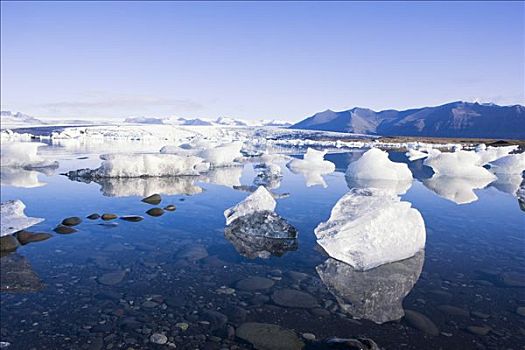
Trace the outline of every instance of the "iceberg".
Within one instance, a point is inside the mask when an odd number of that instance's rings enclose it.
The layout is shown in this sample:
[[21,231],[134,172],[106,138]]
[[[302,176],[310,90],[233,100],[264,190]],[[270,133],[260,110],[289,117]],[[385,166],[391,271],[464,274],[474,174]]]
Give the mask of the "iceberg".
[[492,173],[480,165],[480,157],[474,152],[461,150],[453,152],[447,153],[435,150],[424,162],[424,164],[432,168],[436,176],[443,175],[443,176],[467,178],[482,178],[495,180],[496,178]]
[[306,186],[309,187],[316,185],[320,185],[325,188],[328,187],[323,177],[323,176],[334,172],[336,168],[334,163],[323,159],[327,151],[320,151],[310,148],[309,147],[303,159],[292,159],[287,165],[291,172],[295,174],[302,174],[305,179]]
[[525,170],[525,153],[521,153],[517,154],[511,154],[498,159],[490,163],[490,170],[496,174],[516,174],[521,175]]
[[322,247],[330,257],[349,264],[356,270],[368,270],[380,265],[412,257],[425,246],[426,234],[424,221],[419,211],[411,207],[411,203],[403,201],[397,196],[388,191],[374,188],[362,189],[354,188],[341,198],[332,209],[329,220],[318,225],[315,229],[318,244]]
[[89,179],[106,178],[124,178],[147,177],[180,176],[199,175],[200,173],[208,170],[209,166],[202,158],[191,156],[182,156],[171,154],[114,154],[112,155],[101,155],[103,161],[100,167],[96,169],[81,169],[69,172],[67,177],[74,178],[85,178]]
[[48,145],[43,143],[31,142],[3,142],[0,148],[0,163],[1,167],[16,167],[28,169],[32,169],[49,167],[58,168],[58,162],[54,161],[47,161],[38,154],[38,148]]
[[411,171],[406,164],[393,162],[388,157],[388,153],[376,148],[372,148],[363,154],[362,157],[348,165],[345,176],[347,183],[350,188],[376,188],[396,194],[404,194],[411,186],[413,179]]
[[478,198],[474,191],[476,189],[482,189],[488,186],[493,180],[492,178],[474,178],[454,177],[443,175],[434,175],[432,178],[423,180],[424,186],[436,193],[436,194],[457,204],[467,204],[476,201]]
[[236,219],[225,228],[225,236],[240,254],[249,258],[261,258],[266,259],[272,256],[282,256],[285,252],[296,250],[298,245],[297,240],[297,230],[285,220],[272,211],[261,211],[242,216]]
[[405,154],[411,162],[416,160],[425,158],[429,156],[429,153],[414,149],[409,149]]
[[379,324],[400,319],[405,315],[402,304],[403,300],[410,292],[419,278],[424,262],[424,251],[422,250],[412,257],[404,260],[383,265],[367,271],[358,271],[349,265],[331,258],[327,259],[324,263],[316,267],[317,272],[329,291],[336,299],[342,310],[355,318],[370,320]]
[[243,144],[242,142],[233,142],[231,143],[222,145],[211,148],[205,149],[198,153],[198,156],[204,159],[209,162],[211,167],[215,167],[234,166],[240,163],[236,161],[243,158],[241,151]]
[[252,214],[261,211],[274,211],[276,206],[276,202],[273,197],[271,193],[263,186],[259,186],[256,191],[251,194],[242,201],[236,205],[224,211],[224,215],[226,219],[226,223],[227,225],[231,224],[234,220],[242,216]]
[[16,232],[27,228],[37,224],[45,220],[41,218],[27,217],[24,212],[25,206],[23,202],[19,200],[9,200],[1,203],[0,215],[1,219],[0,232],[0,237],[12,234]]
[[508,155],[512,152],[517,150],[518,146],[516,145],[500,147],[495,147],[491,146],[487,147],[485,144],[481,144],[476,147],[475,152],[479,159],[476,164],[482,166]]

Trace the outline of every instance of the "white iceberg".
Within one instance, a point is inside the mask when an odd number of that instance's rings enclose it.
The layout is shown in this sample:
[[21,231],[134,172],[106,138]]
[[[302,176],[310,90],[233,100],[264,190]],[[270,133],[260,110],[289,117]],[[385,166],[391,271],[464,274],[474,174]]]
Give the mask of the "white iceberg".
[[291,172],[295,174],[301,174],[305,177],[306,186],[309,187],[316,185],[320,185],[326,188],[327,186],[323,176],[335,172],[335,164],[323,159],[327,151],[320,151],[310,148],[308,148],[306,153],[302,159],[292,159],[287,165]]
[[351,265],[357,270],[368,270],[380,265],[408,258],[414,255],[425,246],[426,237],[425,224],[419,211],[411,207],[411,203],[403,201],[397,196],[388,191],[372,188],[367,189],[352,189],[338,201],[332,209],[329,220],[318,225],[315,230],[318,244],[333,258]]
[[37,224],[45,220],[41,218],[27,217],[24,212],[25,206],[23,202],[19,200],[10,200],[5,202],[1,203],[0,215],[1,219],[0,232],[0,237],[12,234],[16,232],[27,228]]
[[490,163],[490,170],[496,174],[517,174],[521,175],[525,170],[525,153],[520,153],[518,154],[511,154],[504,157],[498,159]]
[[432,168],[436,176],[442,175],[443,176],[467,178],[482,178],[495,180],[496,177],[489,171],[480,165],[480,159],[476,152],[460,150],[453,152],[440,152],[435,150],[424,162],[424,164]]
[[425,158],[429,156],[429,153],[414,149],[409,149],[405,154],[411,162],[416,160]]
[[72,171],[68,174],[70,178],[88,178],[92,179],[101,178],[119,178],[152,177],[198,175],[202,172],[208,170],[209,166],[202,158],[191,156],[181,156],[173,154],[114,154],[110,155],[102,155],[103,162],[99,168],[93,170],[89,169],[81,169],[76,171]]
[[350,188],[376,188],[396,194],[404,194],[411,186],[413,178],[410,170],[406,164],[402,163],[392,162],[388,157],[388,153],[376,148],[372,148],[366,152],[356,161],[349,164],[345,175],[347,183]]
[[481,144],[476,147],[475,152],[479,159],[476,165],[485,165],[498,159],[508,155],[512,152],[518,149],[518,145],[499,147],[495,147],[491,146],[487,147],[485,144]]
[[231,143],[222,145],[211,148],[205,149],[198,153],[198,156],[204,159],[209,162],[211,167],[215,167],[234,166],[239,164],[238,160],[243,158],[241,151],[243,144],[242,142],[233,142]]
[[1,167],[18,167],[30,169],[31,168],[58,167],[58,162],[50,161],[46,160],[38,154],[38,147],[48,146],[44,143],[30,142],[3,142],[0,148],[0,163]]
[[276,206],[276,202],[273,197],[271,193],[263,186],[259,186],[256,191],[251,194],[242,201],[233,207],[229,208],[224,211],[224,215],[226,219],[226,224],[228,225],[238,218],[247,215],[262,211],[274,211]]
[[482,189],[488,186],[493,180],[492,178],[482,178],[454,177],[443,175],[434,175],[432,178],[423,180],[423,184],[428,188],[440,196],[457,204],[467,204],[476,201],[478,198],[474,191],[476,189]]

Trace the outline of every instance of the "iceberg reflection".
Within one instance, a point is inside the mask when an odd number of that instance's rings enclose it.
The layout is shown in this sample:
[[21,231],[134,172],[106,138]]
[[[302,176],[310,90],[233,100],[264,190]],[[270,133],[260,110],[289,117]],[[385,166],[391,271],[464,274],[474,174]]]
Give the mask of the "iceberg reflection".
[[436,193],[436,194],[457,204],[467,204],[476,201],[478,198],[474,191],[476,189],[482,189],[488,186],[494,179],[490,178],[476,178],[454,177],[436,174],[431,178],[423,181],[424,186]]
[[352,266],[331,258],[327,259],[324,263],[316,267],[317,272],[329,291],[336,299],[342,310],[356,318],[370,320],[379,324],[400,319],[404,316],[402,304],[403,300],[409,293],[419,278],[424,262],[424,251],[422,250],[411,258],[383,265],[367,271],[357,271]]

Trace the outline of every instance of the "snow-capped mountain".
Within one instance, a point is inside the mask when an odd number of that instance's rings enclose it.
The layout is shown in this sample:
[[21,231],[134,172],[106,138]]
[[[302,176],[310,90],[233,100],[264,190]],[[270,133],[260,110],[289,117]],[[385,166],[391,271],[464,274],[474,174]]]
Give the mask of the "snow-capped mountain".
[[287,127],[291,125],[289,122],[276,120],[265,120],[251,121],[227,117],[220,117],[216,119],[202,118],[192,118],[194,119],[178,117],[144,117],[140,116],[138,117],[129,117],[124,119],[124,123],[133,124],[157,124],[170,125],[193,126],[220,126],[243,127],[258,127],[262,126],[273,127]]
[[328,110],[316,114],[289,127],[295,129],[321,130],[390,136],[459,137],[525,139],[525,107],[520,105],[508,106],[501,106],[493,104],[483,104],[458,101],[434,107],[426,107],[401,111],[393,110],[386,110],[377,112],[370,109],[357,107],[349,110],[338,112]]
[[26,125],[45,125],[46,123],[36,118],[20,113],[21,112],[14,113],[10,111],[0,111],[0,124],[4,127],[15,125],[25,126]]

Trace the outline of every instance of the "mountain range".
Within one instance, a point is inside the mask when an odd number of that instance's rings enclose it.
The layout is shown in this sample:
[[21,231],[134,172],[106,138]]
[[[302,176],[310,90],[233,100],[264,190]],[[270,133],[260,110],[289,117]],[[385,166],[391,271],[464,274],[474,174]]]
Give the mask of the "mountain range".
[[404,110],[385,110],[377,112],[370,109],[358,107],[344,111],[336,112],[329,110],[318,113],[289,127],[295,129],[320,130],[388,136],[408,136],[462,138],[489,138],[512,139],[525,139],[525,107],[521,105],[505,106],[458,101],[434,107],[426,107]]

